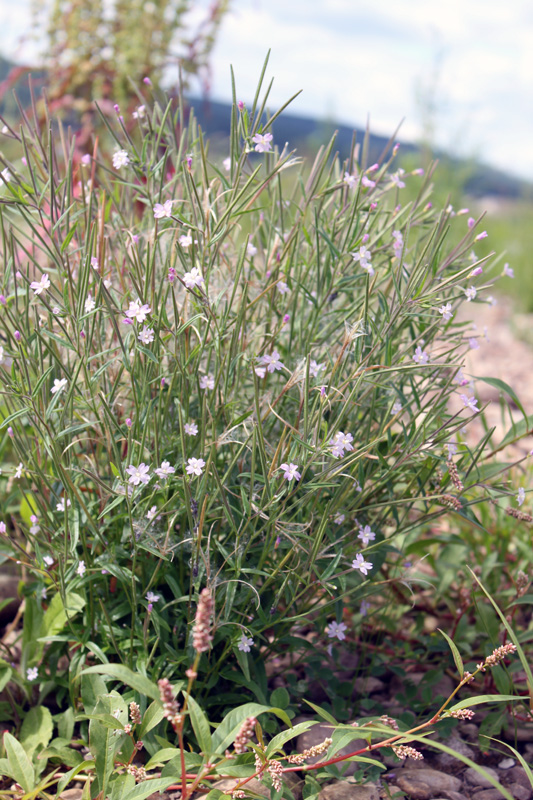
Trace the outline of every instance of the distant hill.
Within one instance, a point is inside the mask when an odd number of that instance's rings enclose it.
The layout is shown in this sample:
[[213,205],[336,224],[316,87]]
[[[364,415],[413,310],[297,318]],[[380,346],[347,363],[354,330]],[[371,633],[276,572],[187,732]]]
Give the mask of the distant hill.
[[[348,158],[352,146],[354,129],[347,125],[336,125],[333,121],[300,116],[285,112],[275,122],[273,128],[276,142],[281,146],[286,142],[302,151],[314,151],[322,144],[327,143],[335,131],[337,131],[335,146],[342,160]],[[504,198],[533,198],[532,184],[484,164],[470,164],[443,153],[436,153],[449,170],[461,170],[465,173],[465,191],[474,197],[493,196]],[[195,97],[187,98],[203,130],[212,137],[220,141],[221,147],[225,146],[223,140],[228,137],[230,128],[231,104]],[[0,56],[0,92],[5,96],[0,102],[0,113],[17,114],[17,106],[13,96],[12,78],[17,77],[14,87],[22,107],[27,108],[30,103],[27,72]],[[380,157],[388,142],[387,137],[370,133],[368,158],[370,164]],[[420,151],[418,146],[400,139],[402,156],[409,154],[415,158]],[[42,72],[32,71],[35,86],[41,85],[44,77]],[[362,144],[365,130],[363,126],[357,130],[357,141]]]
[[[291,147],[309,149],[327,143],[335,131],[337,131],[335,147],[342,159],[348,159],[352,145],[354,129],[347,125],[337,125],[330,121],[298,116],[285,112],[275,122],[273,126],[276,141],[280,147],[287,141]],[[443,153],[434,154],[451,170],[461,169],[466,171],[465,189],[468,194],[475,197],[492,196],[504,198],[520,198],[533,196],[533,188],[532,184],[484,164],[475,163],[471,164]],[[203,130],[212,136],[227,137],[230,129],[231,104],[194,97],[189,97],[189,101]],[[368,164],[377,160],[388,143],[388,138],[370,133]],[[416,156],[421,147],[401,140],[401,153]],[[357,142],[363,143],[365,127],[357,129]]]

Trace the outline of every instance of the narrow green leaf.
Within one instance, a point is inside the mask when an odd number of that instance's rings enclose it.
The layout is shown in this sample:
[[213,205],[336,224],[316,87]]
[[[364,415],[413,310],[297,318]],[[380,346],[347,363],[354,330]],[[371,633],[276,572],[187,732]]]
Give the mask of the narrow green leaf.
[[268,758],[272,757],[276,750],[282,749],[284,744],[314,726],[321,723],[315,721],[306,721],[300,723],[289,729],[281,732],[275,736],[273,738],[269,743],[266,750],[266,754]]
[[98,673],[121,681],[143,695],[151,698],[154,700],[159,700],[160,694],[157,685],[141,674],[137,673],[125,666],[120,664],[102,664],[90,667],[83,670],[82,674]]
[[204,713],[198,704],[191,695],[188,695],[188,702],[192,726],[200,747],[204,756],[210,756],[212,751],[212,738],[208,721]]
[[450,711],[455,710],[459,710],[463,708],[468,708],[475,705],[486,703],[497,703],[502,702],[506,703],[510,702],[519,701],[524,702],[527,698],[522,696],[504,695],[481,695],[470,698],[467,698],[446,709]]
[[164,711],[159,701],[154,700],[147,709],[142,718],[142,722],[137,732],[140,739],[144,738],[145,734],[151,730],[164,719]]
[[313,708],[314,711],[321,717],[336,726],[338,723],[333,716],[323,709],[310,701],[304,700],[305,703]]
[[462,659],[458,649],[455,644],[447,634],[438,627],[439,633],[444,637],[450,648],[454,659],[455,664],[462,680],[464,673],[464,667]]

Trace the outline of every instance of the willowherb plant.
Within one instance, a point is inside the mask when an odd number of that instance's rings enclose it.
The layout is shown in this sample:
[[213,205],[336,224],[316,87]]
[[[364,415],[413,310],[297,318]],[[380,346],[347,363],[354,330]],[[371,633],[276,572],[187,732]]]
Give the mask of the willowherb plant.
[[[484,263],[469,259],[477,228],[468,225],[459,243],[447,250],[447,230],[462,219],[431,207],[429,177],[393,168],[394,151],[370,166],[363,155],[342,166],[333,155],[333,139],[308,168],[285,147],[280,154],[271,133],[276,116],[266,119],[259,89],[251,110],[235,101],[228,159],[214,157],[192,117],[186,126],[183,107],[153,105],[131,136],[118,124],[110,129],[118,146],[111,163],[100,159],[97,145],[74,167],[71,144],[61,127],[40,135],[26,118],[12,135],[20,147],[20,160],[7,164],[0,209],[3,264],[0,317],[3,414],[3,554],[20,563],[26,577],[22,675],[39,682],[61,675],[60,656],[69,652],[71,681],[89,660],[122,662],[158,678],[187,673],[201,688],[219,677],[261,695],[262,662],[303,620],[342,639],[346,625],[330,618],[340,599],[353,606],[402,574],[393,537],[412,533],[434,516],[463,510],[501,490],[482,473],[485,441],[466,445],[463,430],[480,411],[462,367],[469,346],[464,324],[455,322],[459,306],[484,297]],[[194,619],[198,598],[210,597],[206,637]],[[416,202],[401,205],[404,182],[421,182]],[[448,401],[459,392],[461,411],[452,412]],[[256,681],[250,680],[250,660],[256,661]]]

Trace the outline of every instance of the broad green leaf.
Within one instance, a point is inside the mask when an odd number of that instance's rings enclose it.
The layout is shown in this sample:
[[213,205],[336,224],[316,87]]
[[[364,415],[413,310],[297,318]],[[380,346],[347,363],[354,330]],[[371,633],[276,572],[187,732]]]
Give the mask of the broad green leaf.
[[127,800],[144,800],[154,792],[162,792],[175,782],[175,778],[157,778],[153,779],[149,779],[135,786],[136,787],[127,793]]
[[141,724],[137,730],[138,737],[142,740],[146,733],[150,731],[164,719],[164,711],[159,701],[154,700],[147,709],[142,718]]
[[323,709],[322,708],[307,700],[303,700],[306,704],[313,708],[314,711],[320,716],[327,721],[336,726],[338,723],[333,716]]
[[34,788],[35,780],[35,773],[31,762],[21,744],[9,732],[5,732],[3,740],[10,771],[13,778],[26,792],[30,792]]
[[178,756],[179,756],[179,749],[174,747],[169,748],[163,748],[155,753],[149,760],[144,767],[148,770],[161,765]]
[[282,749],[284,744],[315,725],[320,724],[316,721],[307,721],[299,723],[295,726],[276,735],[269,743],[266,750],[266,754],[268,758],[272,758],[276,750]]
[[44,749],[51,740],[53,731],[53,724],[51,712],[44,706],[32,707],[25,717],[21,728],[20,739],[22,745],[29,756],[40,746]]
[[207,757],[211,755],[213,745],[212,740],[209,723],[204,713],[198,704],[191,695],[188,695],[188,704],[190,712],[191,723],[199,745],[203,753],[203,755]]
[[[213,753],[223,754],[228,747],[233,743],[243,721],[248,717],[256,717],[260,714],[275,711],[268,706],[250,702],[233,709],[229,712],[213,734],[212,741]],[[287,716],[287,725],[291,725],[290,721]]]
[[1,665],[0,668],[0,693],[11,679],[12,673],[13,672],[11,668],[6,666]]
[[51,637],[55,636],[61,632],[69,619],[81,611],[85,605],[85,599],[80,595],[73,592],[68,592],[65,598],[66,604],[64,604],[60,593],[58,592],[54,596],[42,619],[39,640],[44,643]]
[[[90,674],[95,673],[105,675],[120,681],[134,689],[143,695],[151,698],[154,700],[159,700],[160,694],[158,687],[146,677],[121,664],[103,664],[90,667],[83,670],[82,674]],[[180,682],[180,688],[183,683],[184,682]]]
[[464,667],[461,656],[458,649],[455,644],[449,636],[439,628],[438,629],[441,634],[445,639],[451,649],[455,664],[462,680],[464,673]]

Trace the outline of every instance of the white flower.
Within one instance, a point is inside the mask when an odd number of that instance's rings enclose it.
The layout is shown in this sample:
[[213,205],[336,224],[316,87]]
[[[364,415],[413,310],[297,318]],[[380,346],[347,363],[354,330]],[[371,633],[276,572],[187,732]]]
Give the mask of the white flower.
[[167,200],[164,204],[156,203],[154,206],[154,211],[153,211],[155,219],[170,218],[172,214],[172,207],[175,200]]
[[37,667],[27,668],[27,678],[29,681],[33,681],[37,679],[38,675],[38,669]]
[[165,460],[161,464],[159,468],[155,469],[155,473],[160,479],[164,479],[171,475],[175,473],[175,468],[169,464],[171,463]]
[[146,517],[149,521],[153,521],[157,515],[157,506],[153,505],[149,510],[146,515]]
[[392,414],[394,414],[394,415],[399,413],[403,410],[400,401],[396,400],[392,407]]
[[198,268],[194,267],[191,271],[184,274],[183,280],[185,285],[188,289],[192,289],[196,287],[196,286],[200,287],[204,284],[204,280]]
[[20,462],[19,463],[15,471],[14,476],[15,479],[19,479],[22,478],[23,464],[24,463]]
[[84,561],[80,560],[77,567],[76,572],[79,576],[83,577],[86,571],[86,567]]
[[323,363],[317,363],[315,359],[310,361],[309,370],[309,374],[313,377],[318,377],[318,372],[324,368],[325,364]]
[[257,247],[254,246],[252,242],[248,242],[247,249],[247,255],[250,257],[254,257],[257,253],[258,252]]
[[373,276],[375,272],[371,264],[371,252],[364,245],[360,247],[358,252],[351,254],[354,261],[359,261],[361,267],[371,276]]
[[212,374],[202,375],[199,380],[199,385],[201,389],[213,390],[215,386],[214,378]]
[[231,159],[232,158],[228,157],[222,161],[225,171],[229,172],[231,169]]
[[155,603],[159,601],[160,597],[160,595],[156,594],[149,590],[145,598],[149,603]]
[[49,288],[51,284],[49,279],[48,274],[44,273],[42,276],[40,281],[31,281],[30,287],[36,295],[40,295],[44,291]]
[[441,306],[438,310],[441,315],[442,315],[443,321],[449,321],[453,316],[451,303],[448,302],[446,305]]
[[191,475],[201,476],[206,463],[203,459],[189,458],[188,461],[188,465],[186,468],[186,472]]
[[4,168],[1,172],[0,185],[3,185],[4,182],[9,183],[12,179],[12,175],[8,168]]
[[63,378],[64,379],[54,379],[54,384],[50,391],[52,394],[61,393],[67,386],[67,379]]
[[98,271],[100,268],[100,266],[97,258],[93,256],[91,259],[90,263],[92,268]]
[[137,110],[133,111],[132,116],[135,119],[144,119],[146,115],[145,105],[140,105],[135,109]]
[[352,568],[359,570],[362,574],[366,576],[368,572],[373,566],[373,564],[364,560],[364,556],[360,553],[356,555],[356,556],[352,563]]
[[30,518],[32,525],[30,528],[30,532],[31,534],[35,535],[40,532],[40,527],[38,523],[38,518],[36,515],[32,514]]
[[340,513],[335,516],[334,521],[335,524],[340,525],[345,521],[345,515],[341,513]]
[[186,423],[184,426],[184,430],[186,434],[192,436],[196,436],[198,433],[198,428],[197,423],[194,422],[190,423]]
[[345,172],[343,181],[350,189],[354,189],[357,185],[357,176],[355,175],[350,175],[350,173],[346,172]]
[[66,508],[70,507],[71,503],[70,499],[66,499],[66,503],[65,505],[65,500],[63,497],[56,505],[56,510],[59,512],[64,512]]
[[329,444],[332,450],[332,455],[337,458],[343,458],[345,450],[349,452],[353,450],[353,438],[352,434],[339,431],[335,435],[330,441]]
[[329,624],[325,629],[327,634],[329,638],[336,638],[340,641],[346,639],[345,631],[347,630],[347,626],[343,623],[338,623],[334,621]]
[[193,242],[192,236],[189,232],[188,234],[181,235],[178,240],[180,245],[183,249],[187,249]]
[[266,374],[266,367],[262,366],[256,366],[254,370],[256,374],[259,378],[264,378]]
[[90,313],[96,306],[96,302],[94,298],[92,297],[91,293],[89,293],[86,299],[84,307],[85,311],[86,314]]
[[276,286],[278,290],[281,294],[289,293],[289,289],[288,284],[281,280],[277,282]]
[[138,340],[143,344],[147,345],[154,341],[154,334],[153,330],[149,328],[145,325],[138,335]]
[[521,506],[525,500],[525,490],[522,486],[518,489],[518,493],[516,499],[518,505]]
[[124,150],[119,150],[113,154],[112,161],[114,169],[119,169],[124,166],[126,166],[130,163],[130,159],[128,153]]
[[141,483],[145,485],[150,481],[149,471],[150,467],[143,462],[138,467],[131,465],[125,470],[129,475],[129,483],[133,485],[133,486],[137,486]]
[[467,299],[467,303],[476,298],[477,293],[477,289],[473,286],[471,286],[464,290],[465,295]]
[[45,565],[49,567],[53,565],[55,559],[50,556],[44,556],[43,559]]
[[254,644],[253,638],[246,636],[243,631],[240,641],[238,643],[238,649],[243,652],[250,653],[251,648]]

